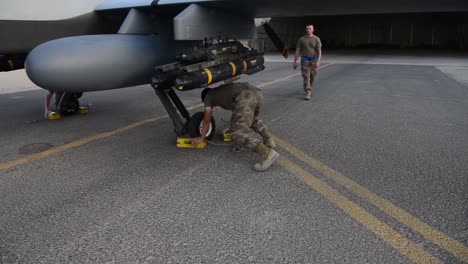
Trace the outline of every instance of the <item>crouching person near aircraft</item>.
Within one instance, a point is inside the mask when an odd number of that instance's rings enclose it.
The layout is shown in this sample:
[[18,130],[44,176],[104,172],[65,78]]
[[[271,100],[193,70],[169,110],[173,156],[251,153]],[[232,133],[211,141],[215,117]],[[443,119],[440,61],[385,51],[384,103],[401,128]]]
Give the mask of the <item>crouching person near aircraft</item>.
[[53,111],[50,111],[50,103],[55,93],[55,105],[58,105],[59,102],[61,97],[62,97],[62,92],[58,92],[48,91],[48,93],[45,98],[44,113],[44,118],[49,119],[56,119],[60,118],[60,115],[57,113]]
[[[277,159],[279,155],[274,149],[276,145],[271,135],[264,124],[258,117],[259,112],[263,101],[263,95],[260,89],[248,83],[228,83],[213,89],[207,88],[203,90],[201,96],[204,103],[204,118],[202,122],[201,136],[193,140],[193,145],[197,145],[204,141],[207,133],[212,115],[212,111],[215,106],[219,106],[227,110],[232,110],[231,122],[232,140],[236,147],[244,148],[256,151],[262,156],[261,162],[254,165],[254,170],[259,172],[267,170]],[[256,138],[255,133],[261,134],[263,142]]]
[[[49,91],[45,98],[44,111],[44,118],[51,120],[60,119],[62,115],[71,115],[77,113],[85,114],[88,113],[89,107],[79,107],[79,99],[83,93],[57,92]],[[55,112],[50,110],[50,105],[52,98],[55,94]]]

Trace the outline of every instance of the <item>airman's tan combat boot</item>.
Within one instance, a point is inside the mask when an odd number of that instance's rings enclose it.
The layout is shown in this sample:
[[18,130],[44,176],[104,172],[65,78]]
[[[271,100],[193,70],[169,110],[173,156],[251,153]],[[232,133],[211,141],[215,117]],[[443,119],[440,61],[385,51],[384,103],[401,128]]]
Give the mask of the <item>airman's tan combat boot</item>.
[[276,144],[273,139],[270,133],[265,129],[260,133],[263,139],[263,144],[269,148],[276,148]]
[[259,143],[256,147],[256,151],[262,155],[262,160],[260,163],[256,163],[254,166],[254,170],[258,172],[262,172],[267,170],[279,157],[281,155],[274,150],[267,147],[262,143]]

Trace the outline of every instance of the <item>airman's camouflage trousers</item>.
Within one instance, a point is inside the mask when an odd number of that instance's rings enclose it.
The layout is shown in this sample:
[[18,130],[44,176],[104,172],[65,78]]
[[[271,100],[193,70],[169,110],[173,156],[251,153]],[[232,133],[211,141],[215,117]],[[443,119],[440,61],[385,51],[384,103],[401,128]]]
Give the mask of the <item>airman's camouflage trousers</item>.
[[263,122],[258,117],[260,109],[262,105],[263,97],[261,90],[249,84],[250,88],[243,91],[235,98],[232,111],[231,123],[232,139],[235,146],[253,150],[261,141],[256,138],[256,133],[260,133],[266,129],[267,129]]
[[303,79],[303,85],[305,93],[312,92],[312,86],[317,73],[316,61],[309,61],[301,60],[301,71]]

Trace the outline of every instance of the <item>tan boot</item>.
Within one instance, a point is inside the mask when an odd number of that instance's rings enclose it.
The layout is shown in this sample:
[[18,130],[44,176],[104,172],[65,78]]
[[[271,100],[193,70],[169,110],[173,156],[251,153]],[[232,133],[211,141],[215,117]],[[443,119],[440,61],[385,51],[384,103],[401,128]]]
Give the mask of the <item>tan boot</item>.
[[274,138],[269,138],[265,140],[264,141],[265,146],[266,146],[272,149],[275,148],[276,148],[276,144],[274,140],[272,139]]
[[273,139],[270,133],[265,129],[260,133],[263,139],[263,144],[269,148],[276,148],[276,144]]
[[[276,151],[265,146],[265,145],[261,143],[257,145],[256,149],[262,156],[263,157],[261,162],[254,165],[254,170],[258,172],[262,172],[267,170],[279,157],[280,155]],[[267,152],[267,155],[264,155],[265,152]]]

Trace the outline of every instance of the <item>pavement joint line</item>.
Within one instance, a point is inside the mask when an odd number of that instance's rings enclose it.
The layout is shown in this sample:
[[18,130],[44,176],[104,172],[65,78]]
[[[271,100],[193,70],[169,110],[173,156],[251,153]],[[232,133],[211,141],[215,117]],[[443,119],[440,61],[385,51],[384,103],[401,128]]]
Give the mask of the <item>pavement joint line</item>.
[[[300,71],[299,73],[292,74],[288,76],[282,78],[269,82],[258,85],[256,86],[259,88],[260,88],[273,84],[290,79],[297,76],[301,75]],[[320,69],[336,64],[337,63],[333,62],[319,67],[317,68]]]
[[462,243],[450,237],[426,223],[385,199],[381,197],[345,176],[341,173],[329,167],[325,164],[311,157],[288,143],[273,135],[273,137],[278,146],[279,146],[294,156],[319,172],[330,178],[339,185],[343,186],[352,192],[375,206],[388,215],[402,223],[421,235],[426,239],[439,246],[448,252],[462,260],[463,262],[468,263],[468,248]]
[[[82,139],[77,140],[61,146],[57,147],[38,153],[27,156],[23,158],[18,159],[8,162],[4,163],[0,163],[0,171],[7,170],[20,165],[40,159],[45,158],[51,155],[75,148],[95,141],[109,137],[114,135],[137,127],[169,117],[169,114],[163,115],[147,119],[134,123],[124,127],[118,128],[114,130],[102,133]],[[298,75],[299,74],[294,74],[289,76],[284,77],[271,82],[261,84],[256,87],[264,87],[278,82],[283,81]],[[195,109],[204,105],[201,103],[188,107],[187,110]],[[319,68],[325,67],[331,64],[327,64]]]
[[385,223],[381,221],[361,207],[325,183],[303,169],[295,163],[281,156],[278,160],[279,164],[291,172],[298,175],[303,182],[334,204],[361,224],[397,250],[403,255],[407,257],[414,262],[419,264],[438,263],[443,263],[442,261],[428,252],[421,246],[411,241]]

